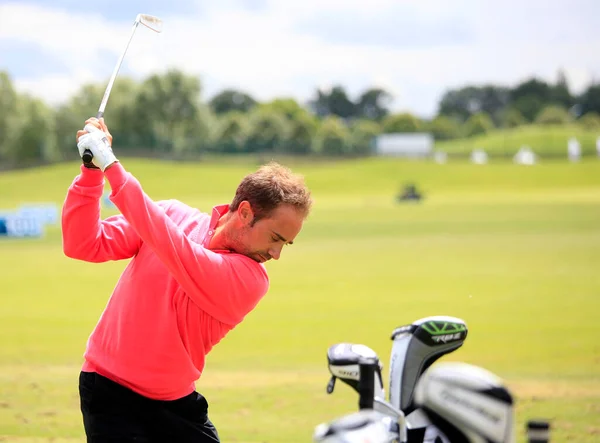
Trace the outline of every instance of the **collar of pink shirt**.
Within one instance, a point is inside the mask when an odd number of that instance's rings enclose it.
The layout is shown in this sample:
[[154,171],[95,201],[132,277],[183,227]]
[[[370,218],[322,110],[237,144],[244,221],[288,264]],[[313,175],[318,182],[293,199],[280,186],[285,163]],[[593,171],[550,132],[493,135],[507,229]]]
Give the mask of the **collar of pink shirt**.
[[[209,224],[209,228],[204,237],[202,244],[207,249],[217,226],[218,222],[222,216],[226,214],[229,210],[229,204],[221,204],[213,207]],[[224,252],[228,253],[232,251],[226,250],[220,250],[217,252]]]

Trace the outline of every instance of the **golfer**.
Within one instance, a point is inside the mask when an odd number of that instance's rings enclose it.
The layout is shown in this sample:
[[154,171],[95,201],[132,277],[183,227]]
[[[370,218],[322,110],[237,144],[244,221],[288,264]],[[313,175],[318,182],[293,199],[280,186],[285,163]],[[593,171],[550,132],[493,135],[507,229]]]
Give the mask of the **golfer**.
[[[80,403],[87,442],[219,442],[218,431],[208,418],[208,401],[195,390],[195,383],[203,373],[206,354],[253,310],[268,290],[269,282],[264,262],[279,258],[285,245],[291,244],[300,232],[311,207],[311,196],[301,176],[276,163],[267,164],[242,179],[230,204],[217,205],[207,214],[176,200],[154,202],[144,192],[138,180],[124,168],[112,151],[112,137],[102,119],[90,118],[76,137],[80,156],[88,149],[93,153],[93,163],[83,165],[68,190],[62,213],[63,250],[68,257],[93,263],[130,259],[87,343],[79,383]],[[111,185],[110,199],[121,213],[102,220],[99,214],[105,179]]]

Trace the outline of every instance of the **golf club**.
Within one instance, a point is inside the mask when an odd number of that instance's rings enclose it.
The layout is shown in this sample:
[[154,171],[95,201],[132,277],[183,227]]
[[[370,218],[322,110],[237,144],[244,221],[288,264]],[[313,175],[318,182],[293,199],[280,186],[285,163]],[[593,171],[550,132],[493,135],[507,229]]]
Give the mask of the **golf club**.
[[376,353],[370,348],[362,344],[344,343],[339,343],[329,347],[327,354],[328,364],[328,368],[332,376],[327,387],[327,391],[330,395],[334,390],[336,378],[350,386],[355,390],[360,393],[360,362],[371,361],[377,365],[373,382],[372,393],[372,397],[384,398],[385,396],[381,372],[382,366]]
[[399,442],[403,443],[407,442],[406,420],[403,412],[394,408],[383,398],[380,361],[372,350],[366,346],[347,343],[331,346],[328,353],[329,369],[332,374],[332,378],[327,388],[327,393],[332,393],[335,379],[339,378],[358,392],[359,396],[359,413],[368,414],[369,420],[359,414],[352,414],[328,425],[323,424],[315,435],[315,441],[324,442],[335,442],[372,441],[363,439],[370,433],[378,432],[382,435],[375,441],[385,441],[389,443]]
[[397,439],[389,432],[387,423],[382,418],[381,414],[373,410],[364,409],[359,411],[345,415],[332,421],[319,424],[315,429],[313,435],[313,442],[322,443],[364,443],[368,442],[383,443],[396,443]]
[[[108,83],[96,116],[99,119],[103,117],[105,109],[107,103],[115,80],[120,68],[133,36],[139,24],[143,25],[155,32],[159,33],[162,32],[162,20],[153,16],[145,14],[138,14],[135,20],[128,40],[124,50],[119,58]],[[85,150],[82,156],[83,162],[88,164],[92,162],[93,156],[92,152],[89,150]]]

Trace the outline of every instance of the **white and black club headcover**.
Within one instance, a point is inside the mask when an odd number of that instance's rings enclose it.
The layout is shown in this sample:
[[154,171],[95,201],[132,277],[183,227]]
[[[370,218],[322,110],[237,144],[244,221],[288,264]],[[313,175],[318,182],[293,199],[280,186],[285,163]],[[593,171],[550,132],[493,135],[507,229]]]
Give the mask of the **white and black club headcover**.
[[422,373],[438,359],[442,356],[452,352],[461,347],[467,337],[468,329],[465,321],[457,317],[445,316],[430,316],[418,320],[408,325],[396,328],[393,332],[391,337],[393,341],[390,359],[389,384],[389,398],[392,405],[408,414],[413,411],[413,395],[415,386]]
[[442,429],[452,442],[458,441],[468,443],[515,443],[513,397],[500,378],[483,368],[460,362],[443,362],[430,367],[419,380],[415,389],[415,405],[425,411],[435,425]]

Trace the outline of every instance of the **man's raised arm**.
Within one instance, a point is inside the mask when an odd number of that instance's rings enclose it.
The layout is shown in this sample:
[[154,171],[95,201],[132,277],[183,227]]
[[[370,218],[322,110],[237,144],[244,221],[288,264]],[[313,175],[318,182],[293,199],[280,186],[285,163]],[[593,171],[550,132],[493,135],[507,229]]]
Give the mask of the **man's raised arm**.
[[101,199],[104,188],[104,175],[101,170],[88,168],[82,165],[81,174],[77,176],[69,187],[62,211],[62,230],[63,250],[66,256],[72,258],[90,262],[101,262],[131,258],[137,253],[142,241],[122,215],[116,215],[101,221]]

